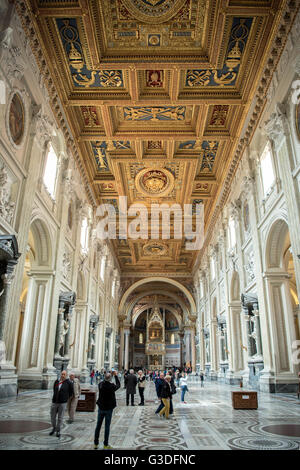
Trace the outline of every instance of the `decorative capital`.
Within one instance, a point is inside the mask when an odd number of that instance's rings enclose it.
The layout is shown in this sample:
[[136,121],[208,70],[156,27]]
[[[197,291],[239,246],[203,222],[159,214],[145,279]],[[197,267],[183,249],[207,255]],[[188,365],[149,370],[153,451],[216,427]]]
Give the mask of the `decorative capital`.
[[287,122],[286,109],[284,104],[277,103],[275,112],[271,115],[269,120],[265,122],[264,126],[264,130],[267,135],[270,139],[276,143],[280,141],[283,135],[286,135],[287,131]]

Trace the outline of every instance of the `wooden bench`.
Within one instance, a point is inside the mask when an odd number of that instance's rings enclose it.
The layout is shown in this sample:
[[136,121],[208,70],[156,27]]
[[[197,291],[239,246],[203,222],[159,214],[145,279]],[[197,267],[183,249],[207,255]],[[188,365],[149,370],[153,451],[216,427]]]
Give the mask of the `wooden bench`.
[[233,391],[232,394],[232,405],[234,409],[257,409],[258,407],[257,392],[253,391]]

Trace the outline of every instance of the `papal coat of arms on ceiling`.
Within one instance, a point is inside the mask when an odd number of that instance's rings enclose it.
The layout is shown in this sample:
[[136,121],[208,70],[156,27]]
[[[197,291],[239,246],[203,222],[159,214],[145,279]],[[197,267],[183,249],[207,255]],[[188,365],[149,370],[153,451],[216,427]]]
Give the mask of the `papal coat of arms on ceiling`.
[[136,176],[135,183],[137,190],[146,196],[151,197],[161,197],[166,195],[170,193],[174,186],[174,177],[171,172],[165,169],[145,168],[139,172]]
[[122,0],[122,2],[130,13],[136,18],[146,23],[162,23],[167,21],[171,18],[178,13],[179,10],[183,7],[187,0]]

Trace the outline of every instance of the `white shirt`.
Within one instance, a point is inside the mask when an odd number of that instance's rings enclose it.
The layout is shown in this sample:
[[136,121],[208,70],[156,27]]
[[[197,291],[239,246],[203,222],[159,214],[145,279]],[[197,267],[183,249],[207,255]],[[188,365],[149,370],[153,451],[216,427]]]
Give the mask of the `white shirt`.
[[181,379],[180,377],[180,381],[179,383],[180,387],[185,386],[187,386],[187,379],[186,377],[182,377]]

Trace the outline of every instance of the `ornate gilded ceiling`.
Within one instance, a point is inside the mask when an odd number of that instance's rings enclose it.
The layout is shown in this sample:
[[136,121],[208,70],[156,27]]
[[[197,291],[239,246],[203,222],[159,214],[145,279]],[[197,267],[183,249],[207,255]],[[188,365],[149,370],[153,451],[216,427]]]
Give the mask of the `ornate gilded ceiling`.
[[[226,176],[261,73],[261,64],[265,58],[275,33],[285,0],[215,0],[68,0],[62,1],[28,0],[27,4],[33,9],[34,22],[54,84],[64,108],[71,131],[76,140],[80,157],[97,201],[112,203],[117,208],[118,196],[128,196],[128,205],[142,202],[148,206],[152,203],[205,203],[205,226],[209,225],[219,192]],[[161,272],[186,274],[191,272],[196,257],[194,252],[185,250],[185,240],[117,240],[112,241],[123,273]]]

